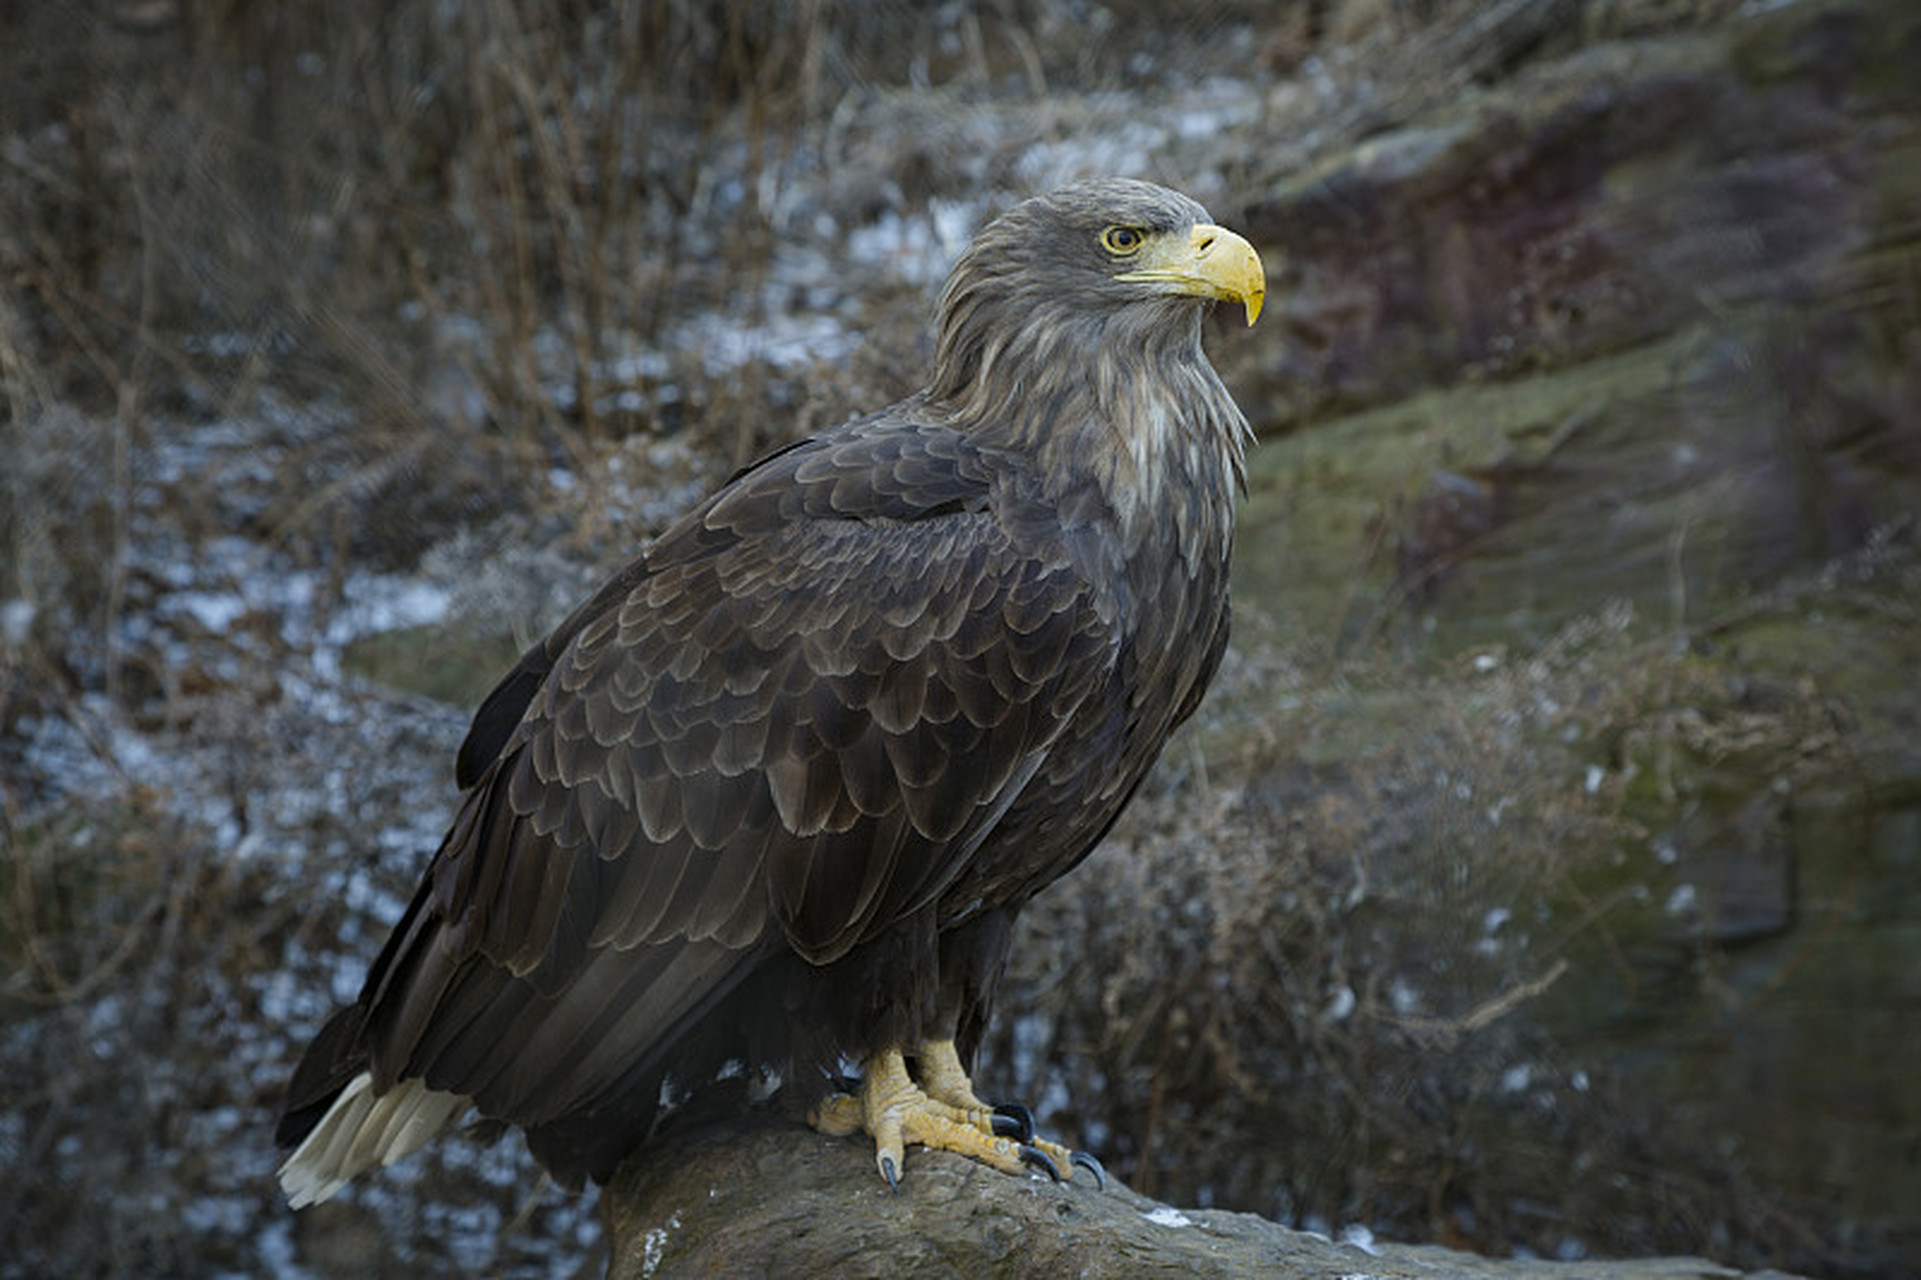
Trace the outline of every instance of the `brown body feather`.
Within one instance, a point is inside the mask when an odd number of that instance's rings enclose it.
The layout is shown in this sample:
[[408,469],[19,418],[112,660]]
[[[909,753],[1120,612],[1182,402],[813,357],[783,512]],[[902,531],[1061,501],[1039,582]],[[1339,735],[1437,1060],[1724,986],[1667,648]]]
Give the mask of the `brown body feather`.
[[1173,233],[1205,217],[1190,200],[1145,184],[1100,182],[1025,204],[984,232],[957,268],[942,302],[938,371],[927,392],[765,458],[685,517],[523,659],[482,705],[458,760],[465,802],[355,1005],[322,1032],[296,1075],[278,1137],[299,1144],[362,1072],[375,1099],[409,1081],[472,1101],[483,1116],[524,1126],[536,1155],[565,1183],[604,1178],[653,1125],[663,1083],[696,1089],[730,1061],[812,1083],[882,1047],[958,1035],[972,1054],[1019,908],[1096,844],[1210,680],[1227,638],[1227,564],[1244,422],[1200,350],[1200,300],[1116,283],[1096,241],[1116,221]]

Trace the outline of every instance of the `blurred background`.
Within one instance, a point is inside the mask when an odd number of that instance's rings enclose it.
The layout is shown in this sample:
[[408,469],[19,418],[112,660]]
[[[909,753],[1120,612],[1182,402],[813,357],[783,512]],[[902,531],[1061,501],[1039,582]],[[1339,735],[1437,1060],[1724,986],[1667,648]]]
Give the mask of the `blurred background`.
[[1905,0],[1296,0],[1169,5],[1147,0],[664,0],[650,5],[199,0],[6,1],[0,55],[0,1275],[575,1275],[601,1267],[595,1201],[546,1186],[518,1141],[448,1142],[298,1217],[277,1196],[270,1122],[298,1049],[359,980],[452,814],[451,758],[473,704],[513,656],[710,486],[765,449],[917,388],[937,286],[974,229],[1020,197],[1086,174],[1140,175],[1186,189],[1259,246],[1270,269],[1269,309],[1252,332],[1217,318],[1208,346],[1258,431],[1236,572],[1237,641],[1215,692],[1104,848],[1029,911],[980,1078],[1145,1193],[1331,1232],[1566,1258],[1674,1252],[1841,1277],[1921,1270],[1921,774],[1921,11]]

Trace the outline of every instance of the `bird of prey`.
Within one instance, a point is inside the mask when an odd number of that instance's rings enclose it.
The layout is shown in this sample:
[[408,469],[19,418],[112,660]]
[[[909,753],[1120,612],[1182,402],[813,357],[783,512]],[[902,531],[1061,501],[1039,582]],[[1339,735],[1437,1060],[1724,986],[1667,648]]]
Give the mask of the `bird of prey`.
[[1019,1107],[998,1114],[977,1096],[967,1074],[1024,904],[1091,852],[1210,683],[1229,634],[1228,563],[1248,425],[1202,350],[1202,317],[1211,300],[1239,302],[1252,325],[1265,295],[1256,251],[1183,194],[1140,181],[1098,179],[1025,201],[983,228],[955,266],[938,302],[934,373],[922,392],[766,456],[694,508],[520,659],[482,704],[456,760],[461,806],[355,1002],[324,1025],[295,1072],[278,1129],[283,1189],[296,1207],[328,1198],[357,1173],[411,1153],[469,1112],[523,1129],[533,1155],[565,1186],[603,1180],[646,1139],[670,1103],[725,1076],[777,1077],[809,1094],[818,1129],[870,1136],[882,1176],[897,1186],[907,1145],[954,1150],[1013,1173],[1031,1164],[1068,1179],[1080,1154],[1034,1136]]

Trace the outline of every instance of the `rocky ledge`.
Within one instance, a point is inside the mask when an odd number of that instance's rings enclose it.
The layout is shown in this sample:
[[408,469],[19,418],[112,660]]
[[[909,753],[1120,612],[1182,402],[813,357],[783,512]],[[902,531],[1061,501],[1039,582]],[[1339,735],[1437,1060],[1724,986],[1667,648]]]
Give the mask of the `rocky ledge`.
[[1083,1280],[1260,1276],[1284,1280],[1733,1280],[1746,1274],[1696,1258],[1564,1262],[1487,1258],[1432,1246],[1372,1245],[1365,1249],[1244,1213],[1177,1208],[1146,1198],[1112,1180],[1100,1191],[1084,1175],[1072,1185],[1054,1185],[1037,1176],[1011,1177],[953,1155],[914,1150],[898,1194],[888,1191],[861,1143],[819,1135],[793,1122],[758,1116],[657,1143],[606,1187],[602,1201],[612,1245],[608,1280],[667,1280],[672,1277],[967,1277],[1076,1276]]

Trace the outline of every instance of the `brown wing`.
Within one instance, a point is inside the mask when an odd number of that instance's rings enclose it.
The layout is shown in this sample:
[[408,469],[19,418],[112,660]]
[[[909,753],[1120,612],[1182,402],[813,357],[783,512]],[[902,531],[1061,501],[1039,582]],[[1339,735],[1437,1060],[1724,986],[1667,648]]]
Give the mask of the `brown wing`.
[[526,695],[525,712],[489,759],[484,743],[462,762],[478,770],[463,809],[364,993],[377,1087],[407,1075],[478,1099],[485,1114],[529,1124],[607,1096],[776,944],[824,964],[935,898],[1013,801],[1072,712],[1112,664],[1116,639],[1102,589],[1040,520],[999,518],[1010,482],[953,433],[878,418],[773,458],[720,492],[566,625],[550,660],[535,650],[495,696],[503,707]]

